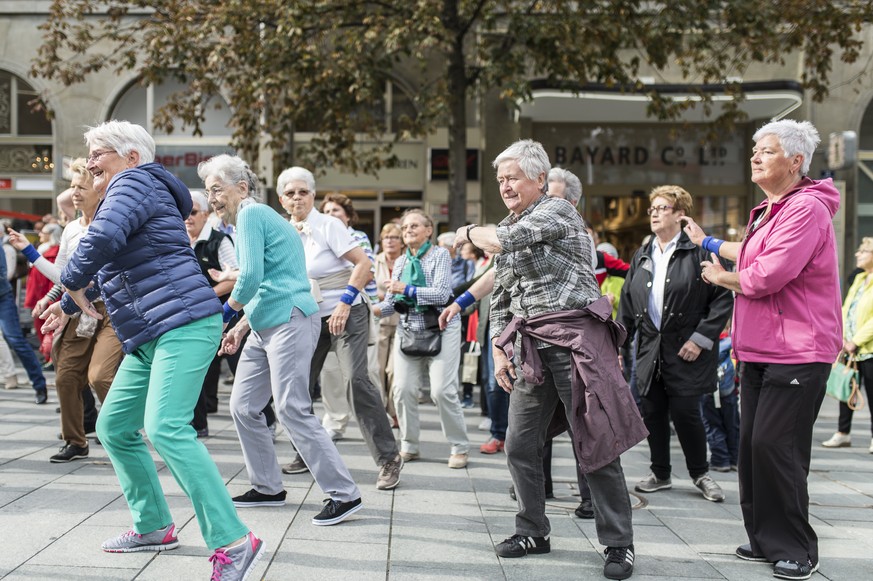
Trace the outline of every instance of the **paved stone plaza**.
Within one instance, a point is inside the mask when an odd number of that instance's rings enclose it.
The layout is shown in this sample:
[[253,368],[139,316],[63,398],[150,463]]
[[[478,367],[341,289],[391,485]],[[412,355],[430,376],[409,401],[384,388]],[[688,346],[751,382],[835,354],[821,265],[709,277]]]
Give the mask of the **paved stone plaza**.
[[[375,490],[376,469],[355,426],[337,445],[363,492],[364,509],[339,526],[315,527],[309,521],[320,509],[324,496],[308,474],[285,476],[288,497],[286,507],[241,509],[242,518],[267,544],[268,552],[256,568],[256,577],[274,581],[385,580],[538,580],[602,579],[603,548],[597,543],[594,522],[575,518],[576,497],[571,452],[566,439],[555,446],[556,498],[547,505],[552,527],[552,553],[513,560],[497,558],[492,547],[513,533],[515,504],[508,495],[509,478],[504,455],[484,456],[477,451],[488,435],[476,429],[481,419],[478,408],[465,410],[472,447],[468,468],[454,471],[445,466],[449,449],[442,436],[434,406],[422,405],[422,459],[404,467],[399,487],[393,491]],[[0,578],[11,580],[205,580],[212,569],[190,505],[161,462],[160,471],[177,526],[181,547],[165,553],[108,554],[100,551],[100,542],[129,528],[131,519],[104,450],[93,442],[89,459],[54,465],[47,460],[59,447],[56,397],[50,388],[50,405],[36,406],[31,388],[0,392]],[[728,500],[717,505],[704,500],[688,479],[678,445],[674,437],[674,489],[649,495],[633,495],[637,560],[633,579],[738,580],[772,579],[769,565],[742,561],[733,556],[734,547],[746,541],[740,517],[736,474],[712,474],[724,489]],[[812,522],[820,537],[821,569],[812,579],[873,580],[873,455],[869,454],[869,410],[856,414],[854,447],[832,450],[815,447],[810,482]],[[224,392],[219,413],[209,417],[211,437],[204,440],[234,496],[250,489]],[[629,488],[648,472],[645,442],[622,456]],[[816,443],[829,437],[836,425],[837,404],[828,398],[816,428]],[[287,438],[280,434],[278,448],[282,461],[289,461],[292,453]]]

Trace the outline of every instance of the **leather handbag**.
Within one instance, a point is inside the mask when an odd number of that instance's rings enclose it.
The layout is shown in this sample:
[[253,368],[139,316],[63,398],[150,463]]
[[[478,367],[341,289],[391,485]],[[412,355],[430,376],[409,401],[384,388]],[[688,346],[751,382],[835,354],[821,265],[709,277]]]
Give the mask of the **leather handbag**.
[[432,357],[438,355],[441,350],[441,330],[439,329],[438,318],[434,311],[429,310],[422,314],[425,321],[425,328],[421,330],[411,330],[408,319],[409,313],[405,315],[404,320],[397,326],[397,334],[401,352],[408,356],[425,357]]
[[[854,411],[863,408],[864,402],[863,397],[859,389],[859,375],[855,358],[845,352],[841,352],[833,366],[827,381],[826,393],[832,397],[846,403],[850,409]],[[842,363],[845,357],[846,363]]]

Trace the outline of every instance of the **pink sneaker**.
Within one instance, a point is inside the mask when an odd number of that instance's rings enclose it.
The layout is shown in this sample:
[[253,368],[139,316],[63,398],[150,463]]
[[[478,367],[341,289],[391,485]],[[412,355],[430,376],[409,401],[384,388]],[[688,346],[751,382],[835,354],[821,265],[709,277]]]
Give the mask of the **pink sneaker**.
[[211,581],[243,581],[249,577],[265,550],[265,543],[249,532],[241,545],[227,549],[221,548],[217,549],[209,559],[213,566]]

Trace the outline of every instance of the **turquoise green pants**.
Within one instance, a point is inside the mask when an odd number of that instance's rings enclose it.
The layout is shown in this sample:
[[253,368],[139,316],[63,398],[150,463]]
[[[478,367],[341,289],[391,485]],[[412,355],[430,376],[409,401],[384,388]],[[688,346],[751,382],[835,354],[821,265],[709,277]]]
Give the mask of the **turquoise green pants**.
[[97,433],[113,465],[132,514],[134,531],[143,534],[163,527],[173,521],[149,450],[139,430],[144,428],[149,439],[179,485],[192,502],[204,540],[210,549],[218,548],[246,535],[249,530],[240,520],[216,465],[190,425],[206,371],[218,349],[222,328],[221,315],[213,315],[170,331],[143,345],[123,359],[99,415]]

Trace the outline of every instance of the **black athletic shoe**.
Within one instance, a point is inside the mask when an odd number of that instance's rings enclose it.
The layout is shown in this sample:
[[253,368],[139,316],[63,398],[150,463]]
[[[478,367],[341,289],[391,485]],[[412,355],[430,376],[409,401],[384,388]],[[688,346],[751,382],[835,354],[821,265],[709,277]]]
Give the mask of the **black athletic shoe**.
[[762,562],[766,562],[767,558],[761,555],[757,555],[753,553],[752,549],[750,544],[746,544],[736,547],[735,555],[740,558],[749,561]]
[[607,579],[621,580],[629,578],[633,574],[634,554],[634,547],[631,545],[627,547],[608,547],[605,551],[606,560],[603,574]]
[[55,463],[64,463],[79,459],[87,458],[89,453],[89,446],[81,447],[70,444],[67,444],[61,448],[59,452],[50,458],[50,462]]
[[498,556],[508,558],[516,558],[523,557],[529,554],[542,554],[550,552],[550,541],[548,537],[532,537],[516,534],[498,544],[496,548],[496,552]]
[[595,516],[593,505],[591,499],[582,499],[579,505],[574,512],[577,517],[583,519],[593,519]]
[[818,563],[813,564],[808,558],[806,562],[801,562],[789,560],[780,560],[774,565],[773,576],[781,579],[796,580],[802,580],[809,579],[813,573],[817,571],[819,567]]
[[47,404],[47,389],[39,389],[35,391],[35,404]]
[[324,501],[324,506],[321,512],[312,519],[312,525],[325,526],[338,524],[359,510],[363,507],[361,497],[352,501],[344,502],[338,500],[328,499]]
[[242,495],[231,498],[235,507],[270,507],[285,506],[286,492],[283,490],[279,493],[272,495],[264,494],[252,489]]

